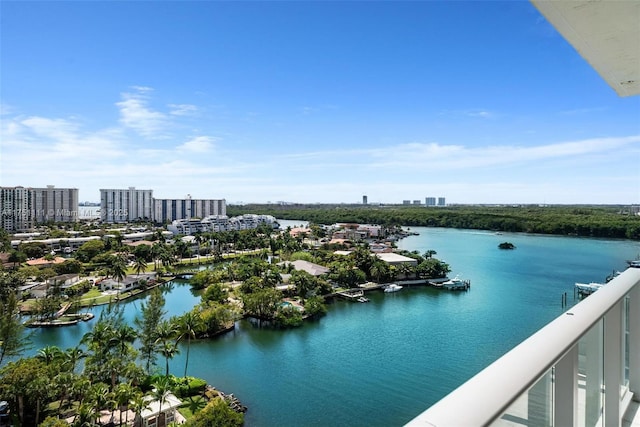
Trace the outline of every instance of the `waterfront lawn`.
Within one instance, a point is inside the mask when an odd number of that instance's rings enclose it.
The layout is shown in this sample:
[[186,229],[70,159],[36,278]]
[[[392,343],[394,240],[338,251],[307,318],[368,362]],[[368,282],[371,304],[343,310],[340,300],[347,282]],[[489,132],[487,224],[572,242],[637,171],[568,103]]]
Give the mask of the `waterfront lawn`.
[[139,288],[119,294],[109,294],[103,295],[99,289],[95,288],[81,296],[79,302],[81,307],[90,307],[90,306],[107,304],[111,302],[116,302],[139,294],[145,292],[145,290]]
[[208,401],[205,397],[200,395],[196,396],[191,396],[187,398],[183,399],[183,403],[178,409],[181,414],[188,420],[196,413],[205,407]]

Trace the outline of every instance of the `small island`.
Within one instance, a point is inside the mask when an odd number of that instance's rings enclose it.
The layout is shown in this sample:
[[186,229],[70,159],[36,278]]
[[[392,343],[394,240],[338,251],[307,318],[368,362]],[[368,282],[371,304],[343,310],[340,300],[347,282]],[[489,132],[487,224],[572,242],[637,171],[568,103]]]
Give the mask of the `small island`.
[[508,250],[515,249],[515,245],[510,242],[503,242],[498,245],[499,249]]

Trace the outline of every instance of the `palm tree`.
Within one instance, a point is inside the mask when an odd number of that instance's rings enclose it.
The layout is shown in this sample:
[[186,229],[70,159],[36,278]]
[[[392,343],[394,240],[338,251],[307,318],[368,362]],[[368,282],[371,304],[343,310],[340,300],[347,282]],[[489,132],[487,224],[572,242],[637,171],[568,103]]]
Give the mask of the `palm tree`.
[[158,266],[158,262],[165,247],[163,243],[154,243],[151,249],[151,253],[153,257],[154,263],[154,270],[157,270]]
[[15,269],[18,263],[21,263],[26,261],[27,260],[27,256],[22,252],[16,251],[11,251],[10,255],[9,256],[8,261],[13,263],[13,268]]
[[115,399],[117,403],[120,414],[120,421],[119,425],[123,425],[122,420],[122,413],[124,409],[126,412],[126,419],[125,423],[128,424],[128,411],[131,400],[134,398],[136,390],[131,384],[127,383],[121,383],[116,387],[115,394]]
[[300,296],[302,304],[304,304],[307,294],[313,289],[314,283],[313,276],[307,272],[302,270],[297,270],[292,273],[290,281],[296,288],[299,296]]
[[187,336],[187,350],[185,364],[184,376],[187,377],[187,371],[189,360],[190,349],[190,345],[191,339],[196,337],[196,333],[200,326],[202,322],[202,320],[198,313],[193,311],[189,311],[182,316],[179,321],[178,328],[180,334],[180,338]]
[[190,397],[186,399],[189,410],[194,414],[199,411],[205,407],[207,403],[206,399],[202,398],[202,396],[190,396]]
[[137,337],[137,333],[134,328],[126,324],[122,324],[117,327],[113,332],[111,339],[111,344],[117,347],[119,353],[121,357],[124,356],[128,349],[130,344],[134,342]]
[[433,257],[433,256],[437,254],[438,253],[434,250],[426,250],[424,254],[424,258],[429,259]]
[[169,359],[174,357],[179,351],[177,347],[177,343],[172,341],[178,336],[178,331],[176,323],[172,321],[164,320],[158,324],[156,328],[156,344],[160,344],[158,351],[166,358],[166,376],[169,376],[169,365],[168,363]]
[[154,233],[153,237],[157,240],[162,243],[165,243],[166,240],[164,236],[163,231],[162,229],[157,229]]
[[91,387],[91,383],[89,379],[85,377],[78,377],[70,386],[70,392],[74,399],[78,401],[81,406],[88,395],[90,391]]
[[139,276],[141,272],[146,272],[147,267],[147,263],[143,256],[136,256],[134,263],[134,272],[135,270],[138,276]]
[[263,287],[268,288],[274,288],[282,281],[282,277],[279,272],[270,269],[266,271],[265,270],[262,280]]
[[49,379],[41,375],[37,375],[35,378],[31,379],[29,384],[27,386],[26,390],[30,400],[36,402],[35,415],[35,425],[39,425],[39,419],[42,405],[48,399],[50,391],[55,389]]
[[63,354],[62,350],[56,346],[48,346],[39,350],[36,357],[39,359],[44,361],[46,365],[50,365],[50,363],[56,359],[60,358]]
[[380,278],[385,275],[388,271],[388,267],[387,264],[381,261],[374,261],[370,268],[370,273],[372,277],[375,277],[376,281],[376,283],[380,283]]
[[[136,390],[129,404],[129,406],[135,414],[135,419],[138,419],[143,411],[150,408],[150,403],[140,391]],[[135,421],[134,424],[135,426]]]
[[176,244],[175,248],[180,258],[190,257],[191,255],[191,249],[188,243],[180,239]]
[[414,273],[415,269],[409,264],[405,263],[401,263],[398,267],[400,273],[404,275],[404,277],[408,279],[410,275]]
[[113,402],[113,394],[109,391],[109,387],[104,383],[100,382],[92,385],[89,394],[89,399],[94,405],[97,410],[98,416],[100,410],[111,407]]
[[81,344],[87,344],[88,349],[93,351],[97,353],[102,353],[107,347],[113,333],[112,330],[113,329],[111,325],[105,322],[98,322],[91,331],[85,333],[81,340]]
[[126,276],[126,263],[122,256],[113,256],[111,260],[111,264],[109,268],[109,272],[112,277],[116,280],[118,284],[118,288],[120,288],[120,283]]
[[[156,425],[160,426],[160,417],[162,413],[162,406],[167,400],[167,399],[171,393],[171,383],[169,380],[168,376],[163,378],[158,378],[158,380],[152,384],[153,388],[152,395],[159,403],[158,413],[157,417],[157,421],[158,421]],[[166,424],[166,416],[164,419]]]
[[198,247],[197,248],[197,254],[198,264],[200,264],[200,249],[204,239],[203,238],[202,234],[200,232],[196,232],[194,235],[194,239]]
[[175,263],[175,259],[173,254],[169,248],[164,249],[166,250],[161,251],[160,256],[160,260],[162,264],[165,268],[173,266]]
[[58,407],[58,412],[61,413],[62,411],[65,399],[69,397],[71,392],[71,387],[68,386],[74,383],[77,378],[77,376],[71,372],[62,371],[54,377],[52,383],[57,395],[60,396],[60,399]]
[[166,365],[166,369],[165,376],[168,377],[169,375],[169,360],[176,356],[179,352],[179,348],[177,347],[177,343],[173,342],[163,342],[160,347],[159,352],[165,357]]
[[100,413],[94,405],[82,403],[77,409],[72,424],[71,422],[71,427],[93,427],[97,425],[96,421],[99,417]]
[[79,360],[88,356],[85,353],[82,348],[77,346],[73,348],[69,348],[63,353],[64,360],[63,365],[66,370],[73,373]]

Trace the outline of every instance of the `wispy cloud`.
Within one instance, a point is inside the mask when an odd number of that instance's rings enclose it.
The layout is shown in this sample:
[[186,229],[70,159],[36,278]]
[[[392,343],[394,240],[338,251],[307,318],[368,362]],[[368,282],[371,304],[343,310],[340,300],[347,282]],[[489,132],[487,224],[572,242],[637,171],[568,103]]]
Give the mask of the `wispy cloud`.
[[[137,87],[123,95],[117,106],[121,114],[119,122],[105,124],[102,129],[89,129],[90,121],[72,116],[52,117],[6,114],[0,122],[2,137],[1,176],[5,185],[46,185],[81,187],[84,200],[96,200],[98,189],[106,186],[153,188],[159,197],[179,197],[200,191],[199,197],[224,197],[230,200],[353,201],[369,192],[370,200],[391,201],[419,198],[437,193],[464,202],[492,202],[500,193],[506,202],[535,197],[534,201],[564,202],[563,195],[581,188],[581,200],[591,200],[592,192],[599,187],[598,200],[615,200],[606,190],[612,188],[637,188],[639,173],[632,159],[640,159],[640,135],[520,144],[516,141],[511,144],[447,143],[426,137],[420,140],[382,145],[374,139],[364,146],[345,143],[323,151],[322,144],[277,145],[268,143],[279,138],[277,133],[263,137],[249,134],[238,137],[232,132],[224,133],[224,139],[214,137],[215,131],[205,127],[195,130],[188,112],[200,113],[199,107],[188,104],[165,104],[167,111],[157,111],[151,107],[153,88]],[[457,111],[457,115],[477,114],[480,120],[491,115],[490,110]],[[153,144],[141,142],[137,134],[154,139]],[[617,184],[601,184],[607,179],[615,179]],[[160,143],[154,138],[171,136]],[[288,129],[277,130],[286,136]]]
[[24,127],[26,131],[41,137],[45,137],[60,141],[75,139],[78,125],[65,119],[55,119],[33,116],[20,121],[20,124]]
[[163,138],[167,136],[165,133],[168,126],[168,118],[166,114],[156,111],[149,107],[148,102],[149,99],[147,94],[153,91],[152,88],[141,86],[133,86],[133,92],[126,92],[121,94],[121,101],[116,104],[120,111],[120,123],[126,127],[132,129],[142,136],[149,138]]
[[192,139],[177,147],[178,150],[198,153],[202,153],[210,151],[214,148],[214,143],[217,139],[212,137],[206,136],[199,136]]
[[168,106],[170,109],[169,114],[177,116],[188,116],[193,115],[199,110],[195,105],[187,104],[169,104]]
[[569,115],[569,116],[586,114],[595,113],[602,113],[602,112],[607,110],[607,108],[605,107],[593,107],[591,108],[581,108],[570,110],[560,111],[559,114],[562,115]]
[[5,115],[12,114],[13,112],[13,108],[9,105],[5,103],[0,103],[0,115]]
[[496,114],[492,112],[483,110],[478,110],[476,111],[469,111],[465,114],[470,117],[488,119],[495,118]]
[[466,117],[482,119],[495,119],[501,117],[500,113],[486,109],[466,109],[464,110],[444,110],[439,113],[441,116],[462,117]]
[[489,170],[496,166],[509,166],[528,165],[555,160],[567,160],[575,162],[590,156],[606,155],[619,150],[640,149],[640,135],[626,137],[589,139],[531,146],[520,146],[514,145],[469,147],[462,145],[450,145],[435,143],[407,143],[375,148],[354,150],[350,149],[292,153],[279,156],[280,160],[290,165],[300,165],[305,168],[314,167],[330,170],[368,169],[385,170],[392,174],[410,170],[447,171]]

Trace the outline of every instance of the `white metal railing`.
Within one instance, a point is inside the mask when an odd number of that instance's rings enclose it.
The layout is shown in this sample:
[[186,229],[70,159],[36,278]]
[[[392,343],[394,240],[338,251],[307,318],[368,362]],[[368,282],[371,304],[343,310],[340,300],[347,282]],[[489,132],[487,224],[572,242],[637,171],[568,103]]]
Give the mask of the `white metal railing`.
[[634,394],[640,391],[640,268],[629,268],[602,288],[548,324],[407,424],[411,427],[426,426],[439,427],[519,426],[620,426],[624,414]]

